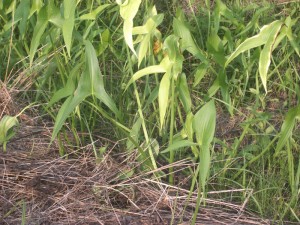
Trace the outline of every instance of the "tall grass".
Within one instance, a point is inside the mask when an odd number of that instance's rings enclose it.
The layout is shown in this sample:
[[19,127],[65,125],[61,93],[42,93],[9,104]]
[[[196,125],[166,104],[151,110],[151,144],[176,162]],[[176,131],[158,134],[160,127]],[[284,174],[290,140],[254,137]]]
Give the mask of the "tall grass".
[[[55,121],[52,140],[63,137],[60,133],[69,127],[78,143],[93,139],[93,135],[104,129],[101,120],[112,125],[110,130],[105,130],[107,136],[126,141],[121,142],[125,152],[137,151],[136,160],[143,162],[140,169],[146,171],[158,168],[161,163],[168,164],[187,157],[198,164],[196,172],[186,171],[194,177],[191,190],[198,189],[200,205],[204,193],[210,188],[221,189],[229,187],[253,188],[254,192],[249,199],[252,209],[276,220],[288,219],[299,221],[299,187],[300,171],[298,121],[300,113],[299,102],[299,41],[299,18],[300,4],[296,3],[273,5],[266,2],[244,5],[239,1],[207,1],[203,3],[195,1],[174,1],[170,2],[152,1],[84,1],[78,0],[50,1],[13,0],[0,2],[0,33],[1,79],[10,85],[19,76],[32,77],[32,88],[38,91],[30,99],[46,103],[44,109]],[[157,174],[172,184],[176,184],[172,167],[164,174]],[[239,196],[233,201],[243,201],[246,196]],[[77,133],[89,133],[88,140]],[[1,127],[6,133],[5,122],[3,117]]]

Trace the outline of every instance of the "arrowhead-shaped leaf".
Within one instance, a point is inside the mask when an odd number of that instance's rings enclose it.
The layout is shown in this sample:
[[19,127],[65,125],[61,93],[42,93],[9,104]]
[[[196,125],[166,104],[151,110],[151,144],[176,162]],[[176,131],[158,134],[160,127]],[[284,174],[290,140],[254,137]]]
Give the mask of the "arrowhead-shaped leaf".
[[282,22],[277,20],[275,21],[262,27],[259,34],[247,39],[237,47],[237,49],[230,55],[225,64],[225,67],[235,58],[240,54],[243,52],[256,47],[266,44],[270,37],[270,35],[274,29],[276,30],[277,27],[282,25]]
[[133,32],[133,20],[137,13],[140,5],[141,4],[141,0],[127,0],[122,4],[120,6],[120,14],[121,16],[124,20],[123,30],[125,41],[134,54],[136,55],[136,52],[133,45],[132,30]]

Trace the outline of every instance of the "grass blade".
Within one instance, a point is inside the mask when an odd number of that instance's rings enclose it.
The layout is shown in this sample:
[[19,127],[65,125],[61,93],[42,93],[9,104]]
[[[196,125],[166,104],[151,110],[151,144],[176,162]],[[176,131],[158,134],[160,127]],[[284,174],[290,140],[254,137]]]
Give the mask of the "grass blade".
[[296,118],[299,118],[300,116],[300,105],[298,105],[298,106],[289,110],[282,125],[281,130],[279,135],[280,135],[275,152],[275,156],[277,156],[282,148],[284,147],[288,140],[292,135],[296,120]]
[[64,42],[65,42],[68,54],[70,56],[71,47],[72,37],[73,30],[75,22],[75,17],[76,1],[74,0],[64,0],[64,21],[62,30],[63,34]]
[[46,5],[42,7],[38,14],[37,21],[36,25],[34,29],[33,36],[30,47],[30,56],[29,54],[30,61],[30,65],[32,65],[33,59],[37,49],[40,44],[40,40],[46,28],[48,23],[47,10],[47,5]]
[[22,1],[21,1],[17,9],[16,10],[15,16],[14,20],[18,20],[21,19],[20,23],[18,27],[22,38],[24,38],[24,36],[26,28],[27,21],[30,11],[30,0],[24,0]]

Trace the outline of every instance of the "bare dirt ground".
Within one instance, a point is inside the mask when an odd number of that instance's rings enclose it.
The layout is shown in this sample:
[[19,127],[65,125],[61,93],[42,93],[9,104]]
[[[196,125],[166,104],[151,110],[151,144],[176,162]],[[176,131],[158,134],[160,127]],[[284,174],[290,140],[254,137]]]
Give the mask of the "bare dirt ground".
[[[100,160],[96,160],[89,146],[83,148],[74,149],[64,157],[59,157],[57,142],[50,145],[51,129],[51,124],[47,123],[31,112],[20,117],[20,124],[16,136],[7,144],[7,154],[0,146],[0,224],[7,225],[21,224],[23,219],[24,224],[44,225],[49,224],[98,224],[113,225],[117,224],[126,225],[158,225],[169,224],[186,225],[190,224],[197,199],[197,190],[189,196],[189,191],[183,188],[186,180],[182,180],[181,185],[173,186],[164,183],[159,179],[155,177],[153,172],[140,174],[130,155],[112,157],[112,153],[119,143],[112,144],[107,154]],[[246,210],[247,200],[242,204],[236,204],[223,200],[218,197],[219,192],[209,192],[206,199],[206,206],[200,208],[196,224],[237,224],[241,225],[252,224],[271,224],[270,221],[259,218]],[[23,106],[17,103],[15,95],[2,84],[0,92],[0,115],[16,115]],[[173,166],[180,171],[185,167],[193,166],[191,162],[182,161]],[[247,190],[224,190],[232,193],[240,191],[247,192]],[[135,175],[127,176],[131,171],[135,171]]]

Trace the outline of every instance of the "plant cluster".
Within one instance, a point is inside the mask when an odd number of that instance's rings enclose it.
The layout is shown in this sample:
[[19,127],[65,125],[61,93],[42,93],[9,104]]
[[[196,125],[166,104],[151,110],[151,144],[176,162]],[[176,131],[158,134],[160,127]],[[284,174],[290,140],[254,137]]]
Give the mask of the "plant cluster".
[[[105,130],[107,136],[122,140],[120,147],[129,153],[137,152],[135,160],[140,162],[142,171],[157,170],[161,165],[173,163],[182,159],[189,159],[197,165],[181,172],[192,177],[189,185],[191,192],[198,189],[199,199],[195,212],[194,220],[207,189],[250,188],[254,190],[250,197],[250,206],[262,215],[278,220],[287,218],[300,222],[299,200],[300,186],[299,128],[297,121],[300,116],[299,98],[300,94],[299,80],[300,32],[299,16],[300,4],[296,2],[275,5],[268,3],[233,1],[183,1],[119,0],[115,1],[105,0],[66,0],[62,1],[24,0],[2,0],[0,4],[0,34],[1,80],[8,85],[21,77],[33,85],[23,95],[35,102],[46,102],[44,109],[55,121],[52,140],[63,137],[60,133],[71,131],[77,144],[87,141],[94,143],[95,134]],[[13,134],[10,129],[17,123],[16,117],[4,117],[0,124],[2,132],[1,144],[5,144]],[[176,184],[174,169],[171,165],[168,171],[153,173],[158,177],[165,179],[171,184]],[[95,157],[100,158],[105,148],[94,146]],[[231,197],[233,201],[244,201],[248,195],[241,196]],[[106,130],[106,123],[111,124],[111,130]],[[61,156],[65,153],[61,147]]]

